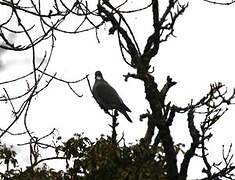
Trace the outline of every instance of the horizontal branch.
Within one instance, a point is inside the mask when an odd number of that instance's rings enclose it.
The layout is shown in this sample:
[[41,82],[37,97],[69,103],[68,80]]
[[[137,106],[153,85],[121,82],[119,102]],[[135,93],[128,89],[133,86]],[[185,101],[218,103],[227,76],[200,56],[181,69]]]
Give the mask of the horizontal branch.
[[230,2],[219,2],[208,0],[203,0],[203,1],[214,4],[221,5],[230,5],[234,3],[235,3],[235,1],[233,0]]

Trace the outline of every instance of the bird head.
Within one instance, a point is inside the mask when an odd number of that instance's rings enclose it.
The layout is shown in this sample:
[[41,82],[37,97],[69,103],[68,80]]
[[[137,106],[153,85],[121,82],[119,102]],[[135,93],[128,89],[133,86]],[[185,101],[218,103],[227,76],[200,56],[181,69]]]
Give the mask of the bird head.
[[103,78],[101,71],[96,71],[95,74],[95,79],[98,80],[104,79]]

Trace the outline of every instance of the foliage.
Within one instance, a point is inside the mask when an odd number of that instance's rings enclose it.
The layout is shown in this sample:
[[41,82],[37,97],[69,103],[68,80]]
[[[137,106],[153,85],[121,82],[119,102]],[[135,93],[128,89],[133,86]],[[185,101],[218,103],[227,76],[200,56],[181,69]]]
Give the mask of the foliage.
[[16,156],[16,152],[11,148],[13,147],[7,147],[6,144],[1,144],[1,141],[0,144],[0,164],[4,163],[6,166],[7,171],[9,171],[9,167],[12,163],[13,167],[16,167],[17,163],[17,160],[15,156]]
[[[1,179],[42,179],[69,179],[94,180],[92,179],[103,180],[122,180],[126,179],[131,180],[146,180],[157,179],[162,180],[166,179],[166,162],[164,156],[164,152],[162,147],[149,146],[142,143],[126,146],[125,144],[122,146],[114,142],[109,138],[102,137],[96,140],[96,142],[91,142],[87,137],[77,134],[62,145],[57,147],[64,153],[64,156],[67,160],[67,165],[66,171],[56,171],[50,168],[45,164],[41,167],[37,167],[33,168],[29,167],[24,171],[14,168],[7,170],[5,174],[1,174]],[[68,161],[71,161],[70,166]]]
[[70,139],[66,144],[69,142],[69,148],[66,149],[72,150],[68,157],[74,157],[74,163],[73,168],[70,168],[68,172],[72,175],[73,178],[77,177],[77,174],[82,174],[83,179],[102,179],[106,180],[111,179],[128,179],[132,180],[137,179],[164,179],[165,167],[165,162],[161,155],[162,151],[161,147],[150,147],[143,144],[138,144],[129,146],[120,146],[117,144],[112,142],[111,139],[107,139],[102,137],[95,142],[97,143],[93,143],[88,147],[82,147],[86,149],[85,153],[82,149],[80,154],[76,152],[78,151],[74,151],[74,146],[80,149],[81,145],[81,139]]

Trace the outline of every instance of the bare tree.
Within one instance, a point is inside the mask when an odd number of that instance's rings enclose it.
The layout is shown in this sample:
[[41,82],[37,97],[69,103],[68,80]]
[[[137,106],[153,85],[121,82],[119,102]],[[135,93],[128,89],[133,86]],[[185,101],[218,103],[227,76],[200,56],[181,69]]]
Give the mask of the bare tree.
[[[169,0],[168,5],[161,17],[159,14],[159,1],[155,0],[151,2],[153,25],[153,32],[148,38],[143,52],[140,51],[139,46],[134,35],[123,14],[120,10],[112,5],[110,1],[105,1],[107,0],[98,3],[98,11],[100,16],[103,20],[112,24],[112,26],[109,30],[110,35],[117,32],[120,48],[125,62],[130,66],[136,70],[136,74],[129,74],[125,75],[125,80],[131,77],[132,78],[138,79],[144,82],[146,98],[150,105],[151,111],[146,114],[141,116],[148,118],[148,126],[143,143],[151,144],[156,127],[158,130],[158,134],[154,140],[154,144],[162,143],[166,158],[168,179],[186,179],[189,164],[192,157],[196,155],[195,153],[196,149],[202,149],[201,155],[197,155],[201,157],[205,165],[203,172],[207,175],[207,179],[214,179],[224,177],[230,178],[233,176],[229,173],[235,168],[231,162],[230,149],[226,159],[224,157],[225,165],[222,169],[227,175],[222,175],[221,171],[216,164],[210,164],[207,158],[208,152],[207,154],[206,142],[211,138],[212,134],[209,132],[211,128],[227,110],[223,105],[230,105],[235,95],[235,89],[228,98],[226,98],[227,90],[223,90],[223,85],[220,83],[211,85],[211,88],[208,94],[199,101],[195,103],[191,102],[187,107],[178,107],[170,102],[165,102],[165,98],[170,88],[176,84],[168,75],[167,81],[163,88],[159,89],[157,84],[154,78],[149,71],[152,58],[157,55],[161,43],[167,40],[172,35],[173,35],[175,22],[181,14],[182,15],[188,6],[188,4],[182,4],[177,0]],[[191,146],[186,152],[183,161],[179,170],[178,171],[176,153],[173,141],[169,127],[171,126],[176,113],[188,113],[188,127],[192,140]],[[194,125],[194,118],[196,113],[205,113],[205,118],[201,125],[200,130]],[[129,62],[123,52],[124,50],[130,58]],[[216,167],[219,172],[213,172],[212,167]],[[201,112],[199,109],[203,109]]]
[[[0,35],[2,42],[0,46],[1,51],[16,51],[18,52],[31,51],[30,57],[24,57],[30,59],[32,64],[31,72],[7,81],[0,82],[1,91],[0,102],[9,102],[14,117],[7,127],[1,127],[0,133],[1,140],[6,133],[15,136],[28,133],[29,141],[20,145],[30,145],[30,159],[32,168],[43,160],[39,160],[39,153],[40,149],[51,148],[57,148],[53,145],[41,143],[41,141],[50,135],[54,134],[55,130],[42,137],[35,137],[28,126],[27,119],[28,113],[32,103],[33,103],[33,98],[39,94],[48,87],[52,80],[60,81],[70,88],[77,96],[82,97],[75,92],[71,86],[71,84],[76,84],[87,78],[85,76],[73,81],[68,81],[58,77],[56,77],[56,73],[52,74],[46,72],[53,54],[54,46],[55,48],[56,33],[59,32],[71,34],[75,34],[91,30],[95,30],[103,23],[98,21],[98,24],[94,24],[89,18],[91,16],[95,16],[94,12],[90,11],[86,2],[75,1],[72,3],[66,4],[62,1],[53,0],[45,2],[41,1],[35,1],[31,0],[26,2],[22,0],[15,2],[13,0],[7,1],[0,1],[0,8],[7,10],[6,16],[0,24]],[[17,91],[12,96],[4,86],[12,87],[14,90],[15,83],[20,82],[26,84],[24,92]],[[22,118],[25,131],[23,132],[11,132],[11,128]],[[49,45],[45,51],[43,57],[37,58],[39,53],[36,46],[46,41]],[[77,25],[69,27],[63,25],[71,15],[77,17]],[[16,35],[21,38],[20,42],[14,42],[14,39],[10,38],[12,35]],[[62,157],[54,157],[53,159],[59,159]]]
[[[205,179],[220,179],[224,178],[231,179],[235,177],[233,171],[235,167],[232,162],[233,157],[232,152],[232,145],[227,149],[223,146],[222,153],[222,158],[221,162],[210,162],[208,158],[209,154],[207,144],[212,138],[212,128],[226,112],[229,105],[233,104],[233,100],[235,96],[235,89],[230,93],[222,83],[212,83],[207,94],[198,101],[193,100],[184,107],[180,107],[170,101],[166,102],[166,98],[168,91],[177,83],[168,75],[164,86],[160,89],[151,72],[152,62],[153,58],[158,55],[160,45],[174,35],[174,26],[178,18],[184,13],[189,4],[183,4],[178,0],[169,0],[165,8],[160,11],[160,1],[153,0],[144,7],[135,10],[123,11],[121,8],[129,1],[127,0],[118,5],[114,5],[110,0],[99,0],[97,6],[92,10],[86,1],[81,0],[68,3],[61,0],[53,0],[46,3],[42,1],[35,1],[31,0],[26,3],[20,0],[18,2],[2,0],[0,5],[9,9],[9,15],[6,21],[2,22],[0,26],[0,36],[3,41],[0,48],[13,51],[22,51],[31,50],[32,71],[26,74],[11,80],[0,83],[2,87],[7,84],[13,84],[18,81],[24,81],[27,85],[24,92],[13,96],[9,94],[7,89],[2,89],[4,95],[0,96],[0,101],[8,101],[12,109],[14,116],[13,121],[9,123],[8,127],[1,128],[0,139],[7,133],[14,135],[27,133],[29,137],[29,141],[20,145],[29,145],[30,149],[30,156],[31,164],[28,170],[31,171],[39,164],[48,160],[61,159],[68,161],[71,157],[75,158],[73,170],[77,173],[70,172],[72,177],[81,174],[89,178],[90,173],[99,174],[99,166],[89,167],[97,161],[86,161],[93,157],[89,156],[91,152],[98,152],[97,148],[105,146],[104,150],[108,148],[115,149],[119,154],[128,148],[128,153],[137,153],[135,162],[142,163],[151,162],[156,167],[164,172],[154,175],[155,179],[183,180],[187,178],[189,165],[193,157],[197,157],[201,159],[204,164],[202,171],[205,175]],[[81,96],[70,86],[86,79],[88,80],[88,75],[73,81],[68,81],[58,77],[54,74],[47,73],[47,69],[53,53],[57,32],[72,34],[82,33],[88,31],[94,31],[98,42],[99,42],[97,31],[104,23],[108,23],[112,26],[109,29],[109,35],[117,34],[121,54],[124,61],[131,68],[136,72],[123,75],[126,81],[130,78],[141,80],[144,84],[146,99],[152,109],[139,116],[141,120],[147,119],[147,127],[145,135],[140,141],[140,145],[129,148],[125,147],[119,147],[116,133],[117,119],[117,113],[109,114],[113,117],[111,143],[101,138],[94,146],[89,139],[78,136],[78,138],[72,138],[62,146],[56,143],[60,140],[60,136],[51,144],[42,143],[42,140],[56,133],[55,129],[42,137],[37,137],[33,135],[27,124],[27,118],[28,112],[31,106],[33,97],[41,93],[49,85],[52,80],[56,80],[61,82],[68,86],[79,97]],[[141,50],[133,31],[124,14],[139,12],[146,9],[151,9],[152,15],[153,32],[148,36],[143,50]],[[187,114],[188,130],[192,140],[189,149],[187,149],[180,167],[177,166],[177,154],[179,150],[178,146],[174,143],[170,128],[175,118],[176,114]],[[46,50],[45,54],[41,59],[40,63],[36,62],[36,46],[47,40],[51,48]],[[13,133],[9,130],[21,117],[24,121],[25,132]],[[40,149],[54,148],[56,156],[50,158],[40,159]],[[6,35],[8,33],[26,37],[22,44],[17,44],[8,39]],[[77,17],[76,23],[70,27],[66,27],[66,19],[71,16]],[[202,114],[204,118],[199,127],[195,125],[196,118]],[[150,153],[143,157],[141,153],[143,149],[154,150],[154,155]],[[235,2],[222,3],[204,0],[211,3],[229,5]],[[17,100],[21,100],[21,104],[17,109],[14,103]],[[33,24],[28,23],[27,18],[34,18]],[[9,26],[10,22],[14,24],[13,28]],[[162,151],[155,150],[163,146]],[[59,156],[60,152],[64,152],[64,156]],[[136,152],[139,147],[141,151]],[[103,157],[102,151],[99,155]],[[127,161],[131,163],[133,159]]]

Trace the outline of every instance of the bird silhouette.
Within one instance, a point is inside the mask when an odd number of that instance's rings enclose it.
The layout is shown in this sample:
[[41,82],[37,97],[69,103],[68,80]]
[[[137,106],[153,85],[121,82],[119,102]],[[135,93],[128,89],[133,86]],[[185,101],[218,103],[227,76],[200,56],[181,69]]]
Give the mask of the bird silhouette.
[[104,111],[112,110],[114,109],[118,111],[124,115],[129,122],[133,122],[127,113],[132,111],[125,105],[120,97],[116,91],[109,83],[105,81],[101,72],[100,71],[96,71],[95,74],[95,82],[93,86],[93,95],[95,99],[102,109],[104,109]]

